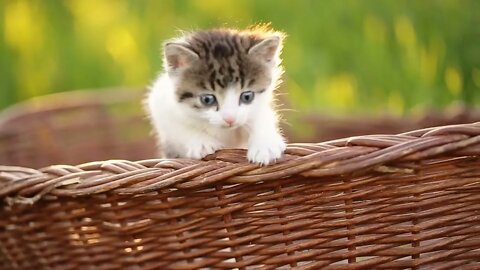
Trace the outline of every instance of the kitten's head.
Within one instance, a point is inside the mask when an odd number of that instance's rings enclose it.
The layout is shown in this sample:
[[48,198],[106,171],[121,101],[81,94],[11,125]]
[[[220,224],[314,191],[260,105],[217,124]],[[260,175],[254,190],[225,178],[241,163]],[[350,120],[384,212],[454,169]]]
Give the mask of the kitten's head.
[[173,82],[177,100],[184,111],[192,117],[218,127],[232,128],[244,125],[266,106],[270,106],[273,91],[276,86],[282,72],[280,56],[282,45],[283,34],[263,28],[258,28],[251,30],[240,31],[229,29],[222,29],[194,32],[177,39],[168,41],[164,45],[164,60],[165,68]]

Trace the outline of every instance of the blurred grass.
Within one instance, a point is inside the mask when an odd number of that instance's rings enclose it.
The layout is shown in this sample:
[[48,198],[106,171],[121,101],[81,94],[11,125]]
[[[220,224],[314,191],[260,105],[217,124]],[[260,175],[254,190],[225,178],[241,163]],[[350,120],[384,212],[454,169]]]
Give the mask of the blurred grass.
[[369,0],[364,1],[306,0],[298,1],[276,0],[208,0],[120,1],[112,0],[16,1],[0,1],[0,28],[3,32],[0,38],[0,109],[17,102],[39,95],[82,88],[97,88],[111,86],[144,86],[149,84],[161,69],[160,44],[165,39],[178,35],[178,31],[221,26],[242,27],[261,22],[271,22],[273,27],[288,34],[283,56],[286,68],[285,87],[291,107],[296,109],[338,113],[360,112],[402,114],[421,108],[442,108],[457,101],[470,105],[480,104],[480,1],[470,0],[391,1]]

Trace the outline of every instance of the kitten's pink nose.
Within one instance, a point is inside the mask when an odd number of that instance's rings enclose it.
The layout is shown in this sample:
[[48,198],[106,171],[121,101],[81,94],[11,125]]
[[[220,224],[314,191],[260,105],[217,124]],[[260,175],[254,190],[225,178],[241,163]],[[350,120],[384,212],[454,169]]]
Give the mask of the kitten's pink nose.
[[235,118],[231,116],[226,116],[222,118],[224,119],[223,120],[230,126],[232,126],[235,122]]

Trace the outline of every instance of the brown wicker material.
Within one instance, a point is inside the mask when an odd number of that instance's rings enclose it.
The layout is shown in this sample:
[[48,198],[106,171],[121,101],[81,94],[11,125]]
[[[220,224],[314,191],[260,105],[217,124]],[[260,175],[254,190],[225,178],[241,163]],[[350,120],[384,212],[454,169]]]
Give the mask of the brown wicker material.
[[38,170],[7,166],[0,167],[0,265],[5,269],[279,269],[480,269],[480,123],[417,130],[399,135],[375,135],[350,138],[315,144],[290,144],[284,159],[273,166],[259,167],[245,162],[245,150],[222,150],[202,161],[186,160],[146,160],[137,162],[118,160],[88,163],[77,166],[57,165]]
[[54,164],[78,164],[94,160],[117,159],[129,159],[133,160],[149,158],[155,156],[155,144],[153,138],[150,134],[150,126],[146,120],[141,107],[142,91],[138,89],[123,89],[106,89],[102,91],[80,91],[63,93],[37,98],[20,104],[8,109],[0,115],[0,164],[38,168]]

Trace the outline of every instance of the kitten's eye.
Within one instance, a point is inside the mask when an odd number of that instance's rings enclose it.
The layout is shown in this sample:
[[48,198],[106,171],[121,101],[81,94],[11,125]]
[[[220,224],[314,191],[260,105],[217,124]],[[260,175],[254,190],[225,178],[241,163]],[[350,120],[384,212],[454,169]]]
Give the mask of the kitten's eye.
[[246,104],[248,104],[252,102],[254,98],[254,92],[250,91],[246,91],[242,93],[241,92],[240,98],[240,102]]
[[201,103],[206,106],[211,106],[215,104],[216,102],[216,97],[214,95],[210,94],[204,94],[206,95],[201,95],[200,98]]

